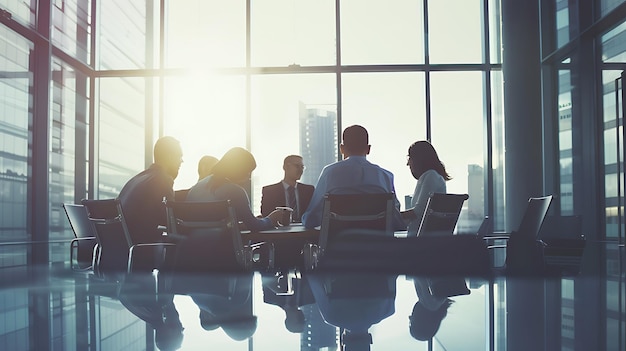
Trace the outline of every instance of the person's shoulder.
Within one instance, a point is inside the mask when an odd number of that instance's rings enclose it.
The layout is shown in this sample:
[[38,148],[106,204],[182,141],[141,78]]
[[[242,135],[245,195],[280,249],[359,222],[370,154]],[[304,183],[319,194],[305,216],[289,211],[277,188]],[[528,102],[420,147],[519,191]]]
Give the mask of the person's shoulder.
[[263,190],[267,190],[278,187],[278,186],[282,186],[282,181],[277,182],[279,183],[275,183],[263,186],[262,189]]

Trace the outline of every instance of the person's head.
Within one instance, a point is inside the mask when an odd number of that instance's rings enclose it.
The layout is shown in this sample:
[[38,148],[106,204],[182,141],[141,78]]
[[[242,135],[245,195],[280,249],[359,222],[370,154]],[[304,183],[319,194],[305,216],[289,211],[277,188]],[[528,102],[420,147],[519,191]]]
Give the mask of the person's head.
[[175,179],[178,175],[179,169],[183,161],[183,152],[179,141],[171,136],[164,136],[157,140],[154,146],[154,163],[163,167],[170,176]]
[[175,327],[164,325],[160,327],[155,329],[155,343],[158,349],[162,351],[171,351],[180,349],[182,345],[183,337],[184,336],[182,327]]
[[419,302],[415,303],[412,313],[409,317],[409,330],[412,337],[421,341],[427,341],[434,337],[438,330],[442,321],[447,314],[447,311],[453,300],[448,299],[435,310],[429,309]]
[[352,156],[364,156],[370,153],[370,148],[368,134],[367,130],[363,127],[359,125],[353,125],[344,129],[342,136],[342,143],[340,146],[341,151],[345,158]]
[[296,307],[291,308],[285,308],[286,317],[284,323],[286,328],[289,332],[296,333],[303,333],[305,326],[305,319],[304,314],[301,310]]
[[291,182],[295,182],[300,179],[302,175],[305,168],[302,157],[298,155],[290,155],[285,158],[283,163],[284,177],[285,181]]
[[251,172],[256,168],[256,162],[254,156],[246,149],[239,147],[234,147],[227,151],[217,163],[213,166],[213,174],[218,177],[230,180],[235,183],[240,183],[249,180],[251,176]]
[[206,155],[201,158],[200,159],[198,163],[198,173],[199,179],[202,179],[212,174],[212,170],[214,166],[219,160],[215,157]]
[[371,350],[371,344],[373,343],[371,334],[367,330],[363,331],[353,331],[345,330],[342,336],[343,350],[348,351],[367,351]]
[[243,316],[243,317],[221,323],[221,327],[224,332],[232,339],[237,341],[241,341],[252,337],[256,330],[257,326],[257,317],[253,315],[251,316]]
[[444,165],[440,160],[434,148],[430,142],[424,140],[422,141],[418,141],[412,144],[408,149],[407,164],[410,168],[411,172],[415,179],[418,179],[425,172],[430,169],[437,171],[445,180],[450,180],[451,178],[447,172]]

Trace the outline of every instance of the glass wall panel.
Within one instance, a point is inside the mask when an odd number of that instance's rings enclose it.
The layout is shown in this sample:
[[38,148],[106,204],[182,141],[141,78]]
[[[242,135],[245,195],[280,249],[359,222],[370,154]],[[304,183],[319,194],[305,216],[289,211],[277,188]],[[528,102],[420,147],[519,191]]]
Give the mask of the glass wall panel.
[[[167,2],[166,63],[168,67],[208,68],[213,67],[242,67],[246,65],[246,2],[242,0],[223,1],[219,0],[177,0]],[[260,3],[254,0],[253,5]]]
[[[555,0],[555,20],[554,22],[556,26],[555,30],[556,36],[556,42],[557,48],[562,46],[566,43],[570,41],[570,30],[571,32],[570,23],[570,5],[573,1],[565,0]],[[574,0],[573,5],[574,12],[575,14],[577,5]]]
[[[621,71],[602,70],[602,90],[604,142],[605,188],[605,203],[607,216],[606,221],[606,238],[617,238],[620,232],[624,233],[624,215],[623,200],[625,191],[623,181],[623,158],[624,146],[621,127],[623,123],[621,119],[623,104],[621,100],[621,87],[623,83],[619,80],[620,89],[616,90],[616,81],[621,75]],[[626,33],[626,23],[623,23],[612,30],[603,35],[601,39],[602,57],[603,62],[623,62],[626,58],[626,48],[623,44]],[[619,226],[620,216],[618,212],[621,212],[621,229]],[[618,136],[618,132],[621,143],[617,144]],[[620,185],[621,195],[617,192]],[[620,103],[616,104],[619,98]]]
[[368,64],[377,64],[424,63],[424,35],[423,0],[417,0],[363,1],[359,0],[342,0],[340,4],[341,38],[341,59],[343,65]]
[[253,213],[260,213],[261,187],[279,182],[283,177],[283,160],[288,155],[294,154],[301,155],[306,168],[301,179],[303,183],[315,185],[323,167],[337,160],[337,123],[336,82],[334,74],[308,74],[304,75],[284,75],[254,76],[251,85],[252,96],[251,107],[252,114],[251,131],[251,149],[257,161],[257,168],[253,174]]
[[98,165],[99,181],[97,198],[103,199],[116,197],[127,180],[145,168],[145,145],[152,142],[145,140],[146,117],[145,108],[145,78],[127,78],[102,78],[98,79],[100,97],[99,112],[99,160]]
[[368,160],[394,173],[395,189],[403,210],[414,192],[416,181],[411,174],[406,158],[409,146],[416,141],[426,139],[426,116],[425,103],[424,74],[419,71],[409,73],[388,73],[344,74],[342,78],[342,93],[343,101],[342,128],[355,124],[361,125],[368,130],[371,149]]
[[574,88],[571,81],[571,71],[568,69],[562,69],[558,71],[558,84],[559,88],[558,95],[558,138],[559,160],[560,165],[559,172],[560,196],[555,200],[560,201],[561,215],[574,215],[573,172],[573,154],[572,145],[573,141],[572,114],[572,91]]
[[11,18],[26,25],[34,28],[36,25],[36,12],[38,1],[30,0],[32,1],[16,0],[2,0],[0,5],[2,9],[6,10],[11,14]]
[[100,0],[98,9],[99,13],[98,19],[99,23],[99,63],[98,68],[102,70],[115,69],[146,68],[146,27],[146,11],[148,2],[153,0],[137,0],[133,1],[121,0]]
[[[623,96],[624,82],[622,78],[623,70],[602,70],[602,89],[604,144],[604,164],[606,231],[606,239],[624,243],[625,220],[624,211],[624,168],[625,146],[623,126],[624,103]],[[625,335],[624,324],[624,308],[623,255],[617,245],[609,245],[607,249],[605,266],[607,275],[606,290],[606,337],[607,349],[619,348]],[[623,23],[600,37],[602,62],[624,62],[626,50],[624,39],[626,31],[626,23]]]
[[284,66],[293,65],[308,66],[331,65],[336,63],[335,0],[300,1],[296,0],[277,0],[273,1],[251,1],[251,61],[253,66]]
[[[28,186],[30,179],[32,127],[33,81],[30,64],[33,47],[32,43],[19,36],[5,27],[0,25],[0,97],[0,241],[23,241],[29,238],[27,219],[29,190]],[[0,267],[21,265],[26,263],[26,252],[18,249],[5,251],[0,251]]]
[[452,179],[447,182],[447,192],[452,193],[469,193],[469,198],[465,203],[457,227],[458,232],[474,232],[479,226],[484,216],[484,132],[483,128],[485,115],[484,106],[485,97],[482,72],[438,72],[431,75],[432,142]]
[[52,22],[51,39],[53,44],[84,63],[90,64],[91,38],[92,31],[91,24],[91,1],[77,0],[67,0],[65,1],[54,1],[52,8]]
[[180,141],[183,151],[183,162],[173,188],[178,189],[188,188],[196,183],[198,179],[197,166],[199,159],[206,154],[219,158],[229,149],[236,146],[246,147],[246,100],[245,77],[241,76],[212,76],[199,74],[179,77],[169,77],[165,79],[165,89],[164,94],[167,98],[164,104],[164,134],[173,136]]
[[491,126],[492,136],[491,145],[493,181],[493,218],[494,230],[499,231],[505,230],[505,165],[505,130],[503,80],[503,76],[502,71],[491,71],[491,88],[492,128]]
[[[50,240],[73,238],[73,233],[62,207],[62,203],[74,203],[78,197],[86,197],[87,191],[86,169],[88,165],[86,158],[89,127],[87,118],[89,99],[87,95],[88,87],[88,78],[83,74],[54,58],[52,64],[52,73],[51,124],[49,174],[50,227],[49,236]],[[50,262],[61,262],[67,260],[67,246],[62,243],[58,246],[50,245]],[[77,195],[75,192],[75,184],[80,184],[86,186]],[[82,175],[84,179],[75,179]]]
[[483,31],[485,26],[483,18],[483,0],[450,0],[446,1],[428,1],[429,47],[429,57],[431,63],[479,63],[483,61],[483,54],[484,46]]
[[623,3],[624,3],[624,0],[600,0],[600,8],[601,6],[600,12],[600,16],[603,16],[607,14],[614,9]]
[[500,0],[489,0],[489,27],[490,49],[490,63],[502,63],[502,30],[501,15]]

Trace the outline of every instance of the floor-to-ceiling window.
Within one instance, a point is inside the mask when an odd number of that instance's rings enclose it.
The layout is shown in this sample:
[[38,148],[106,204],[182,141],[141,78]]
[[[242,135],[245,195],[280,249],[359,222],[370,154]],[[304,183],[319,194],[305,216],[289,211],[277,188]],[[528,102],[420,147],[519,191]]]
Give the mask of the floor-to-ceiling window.
[[[626,9],[622,1],[599,1],[591,2],[551,0],[541,2],[544,16],[542,41],[544,70],[544,121],[546,129],[552,133],[546,137],[554,152],[545,157],[557,160],[547,173],[555,176],[545,180],[561,194],[557,199],[557,215],[583,215],[583,232],[587,238],[590,249],[598,245],[607,246],[606,257],[588,257],[589,263],[601,267],[607,274],[606,284],[590,289],[578,280],[565,281],[561,286],[561,319],[563,323],[561,347],[571,350],[585,342],[572,337],[571,331],[582,328],[583,319],[595,317],[606,322],[594,326],[594,331],[605,344],[607,349],[622,349],[625,332],[623,320],[624,308],[623,252],[624,220],[623,121],[622,72],[626,69],[623,18]],[[597,300],[605,313],[587,311],[575,303],[574,296]]]
[[[369,159],[394,173],[397,194],[403,206],[416,184],[406,165],[406,152],[413,141],[428,139],[434,144],[453,179],[448,186],[450,192],[471,194],[458,225],[459,231],[470,232],[478,227],[484,215],[503,217],[503,159],[489,156],[492,151],[502,149],[502,88],[499,2],[478,0],[447,3],[419,0],[375,1],[331,0],[308,2],[294,0],[272,1],[234,1],[225,6],[215,1],[169,1],[166,11],[165,63],[164,132],[182,139],[185,157],[174,188],[187,188],[197,180],[196,165],[202,155],[220,156],[232,146],[247,147],[256,157],[258,166],[253,175],[250,194],[254,213],[260,213],[260,188],[282,179],[282,159],[289,154],[303,154],[306,168],[301,181],[314,184],[323,166],[339,159],[338,146],[342,129],[352,124],[361,124],[369,130],[372,149]],[[503,218],[499,218],[495,227],[503,227]],[[493,132],[483,133],[485,127]]]

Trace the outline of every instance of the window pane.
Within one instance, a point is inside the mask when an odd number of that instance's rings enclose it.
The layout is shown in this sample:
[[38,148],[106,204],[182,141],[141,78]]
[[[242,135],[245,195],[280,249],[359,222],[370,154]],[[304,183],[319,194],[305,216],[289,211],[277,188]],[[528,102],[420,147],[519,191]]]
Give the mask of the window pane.
[[[29,127],[32,123],[32,74],[29,70],[30,54],[33,49],[33,45],[0,24],[0,69],[3,73],[0,79],[0,231],[0,241],[21,241],[28,240],[27,222],[29,183],[30,179],[29,168],[31,160],[28,153],[31,149],[32,131]],[[16,252],[9,247],[10,255],[4,257],[4,250],[0,251],[0,266],[18,266],[26,264],[26,252],[22,251],[23,247],[19,246]]]
[[326,165],[337,160],[336,80],[334,74],[308,74],[306,75],[284,75],[254,76],[252,82],[252,100],[251,109],[252,113],[251,134],[252,145],[251,150],[257,161],[257,168],[253,174],[253,212],[260,214],[261,187],[281,181],[284,174],[282,168],[284,157],[291,154],[301,155],[306,168],[301,179],[303,183],[315,185],[322,168]]
[[500,0],[489,0],[489,29],[490,47],[491,63],[502,63],[502,50],[503,50],[501,37],[502,37],[501,9],[500,4]]
[[302,1],[294,0],[275,0],[273,1],[251,1],[251,61],[253,66],[278,66],[299,65],[303,66],[320,65],[331,65],[335,63],[336,43],[335,36],[335,0]]
[[424,63],[424,41],[423,0],[395,0],[381,1],[341,0],[341,57],[343,65],[366,64],[419,63]]
[[561,215],[572,215],[574,210],[573,181],[573,166],[572,159],[573,153],[572,146],[573,142],[572,115],[572,89],[571,74],[570,70],[559,70],[558,119],[557,123],[559,132],[558,137],[560,171],[560,197],[557,199],[560,200]]
[[36,18],[35,14],[38,2],[36,1],[12,0],[3,0],[1,5],[3,9],[5,9],[11,13],[11,19],[12,19],[34,28],[36,24]]
[[431,75],[432,142],[452,179],[447,182],[447,192],[452,193],[469,193],[469,198],[464,205],[457,227],[459,232],[471,232],[478,228],[484,216],[484,149],[484,133],[483,129],[485,113],[483,109],[484,99],[483,77],[481,72],[438,72]]
[[[52,65],[52,86],[50,146],[50,181],[49,190],[50,212],[50,240],[73,238],[73,233],[62,207],[62,203],[74,203],[79,198],[86,197],[86,143],[88,136],[87,114],[89,100],[86,93],[88,89],[86,76],[54,58]],[[63,244],[59,246],[50,245],[50,261],[55,262],[62,262],[67,260],[67,246]],[[74,193],[76,183],[85,186],[79,194]],[[77,170],[75,165],[77,161],[81,162],[81,169]],[[82,175],[83,179],[76,179]]]
[[429,23],[429,55],[431,63],[479,63],[483,61],[483,31],[482,0],[450,0],[446,1],[428,1]]
[[500,231],[505,229],[505,169],[505,134],[504,111],[503,84],[503,76],[502,71],[491,71],[491,77],[492,79],[491,84],[492,128],[492,138],[491,142],[492,152],[493,191],[493,218],[494,230]]
[[343,113],[342,128],[355,124],[361,125],[368,130],[371,150],[368,160],[390,171],[394,174],[395,187],[398,199],[405,209],[405,196],[412,196],[416,182],[406,164],[406,156],[410,145],[417,140],[424,140],[426,136],[424,77],[423,73],[416,73],[389,73],[345,74],[342,79]]
[[178,189],[188,188],[196,183],[198,179],[197,165],[200,158],[205,155],[209,155],[219,158],[229,149],[236,146],[246,147],[246,133],[245,76],[220,76],[194,75],[189,76],[165,78],[165,95],[164,134],[173,136],[180,141],[183,151],[183,162],[173,188]]
[[246,26],[245,19],[246,3],[242,0],[232,0],[228,1],[216,0],[177,0],[168,2],[167,6],[166,57],[166,66],[171,67],[188,67],[192,68],[207,67],[240,67],[246,65]]
[[100,19],[99,43],[100,45],[98,53],[100,58],[99,69],[105,70],[110,69],[146,68],[146,47],[147,37],[146,14],[147,5],[152,0],[137,0],[133,1],[121,0],[104,0],[99,2]]
[[623,44],[624,40],[624,37],[626,37],[626,21],[602,36],[602,56],[603,62],[610,62],[623,63],[626,59],[626,48]]
[[117,197],[123,185],[134,175],[145,168],[144,158],[146,141],[145,136],[145,83],[143,78],[99,78],[100,97],[99,116],[99,168],[98,199]]
[[92,30],[91,29],[91,10],[90,1],[70,0],[56,3],[52,7],[52,30],[51,34],[53,44],[84,63],[90,64],[90,46]]
[[625,1],[623,0],[600,0],[601,7],[600,16],[603,16],[607,14],[614,9],[620,5]]

